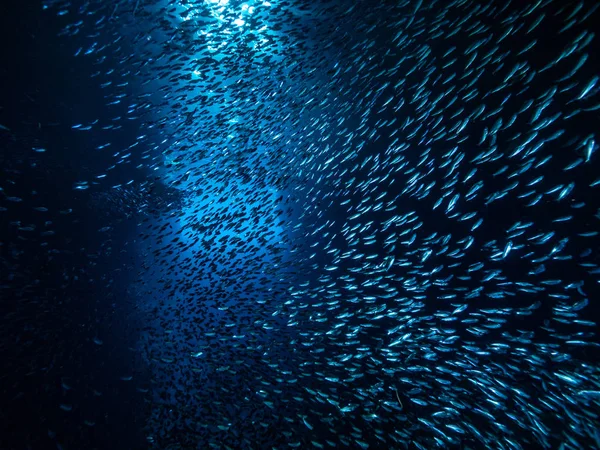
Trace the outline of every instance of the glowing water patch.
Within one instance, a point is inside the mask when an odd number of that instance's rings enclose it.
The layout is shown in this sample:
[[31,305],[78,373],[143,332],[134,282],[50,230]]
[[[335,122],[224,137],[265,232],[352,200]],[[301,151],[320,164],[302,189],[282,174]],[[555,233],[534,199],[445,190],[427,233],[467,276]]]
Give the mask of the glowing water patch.
[[180,20],[187,21],[198,19],[198,34],[208,38],[207,47],[209,51],[215,53],[229,45],[233,36],[240,33],[250,33],[256,38],[250,45],[252,49],[257,51],[257,56],[270,52],[275,58],[279,53],[275,51],[278,44],[274,45],[272,33],[267,36],[270,30],[264,19],[255,27],[249,28],[248,16],[252,15],[258,10],[262,9],[264,11],[271,6],[271,2],[255,2],[251,1],[236,5],[231,4],[228,0],[204,0],[204,6],[215,21],[206,22],[202,12],[198,12],[192,3],[179,3],[178,6],[186,10],[188,14],[182,14]]

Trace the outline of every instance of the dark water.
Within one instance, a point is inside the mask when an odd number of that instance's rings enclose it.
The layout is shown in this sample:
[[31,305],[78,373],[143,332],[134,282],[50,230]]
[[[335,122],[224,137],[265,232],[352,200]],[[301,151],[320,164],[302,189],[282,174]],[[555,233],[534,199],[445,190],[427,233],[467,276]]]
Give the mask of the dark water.
[[596,2],[533,2],[417,1],[391,2],[89,1],[8,2],[1,11],[0,124],[0,424],[0,449],[112,449],[455,448],[476,449],[599,448],[600,380],[598,327],[600,196],[597,125],[600,121],[598,19]]

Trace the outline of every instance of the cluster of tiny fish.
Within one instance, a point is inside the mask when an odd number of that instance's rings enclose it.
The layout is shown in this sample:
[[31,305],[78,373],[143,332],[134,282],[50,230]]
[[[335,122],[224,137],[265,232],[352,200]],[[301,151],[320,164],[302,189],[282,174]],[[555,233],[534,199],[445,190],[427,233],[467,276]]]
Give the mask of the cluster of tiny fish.
[[[72,187],[102,193],[108,201],[152,178],[180,191],[184,199],[139,222],[140,275],[133,290],[147,325],[138,347],[152,370],[152,383],[139,389],[149,405],[146,432],[150,448],[280,449],[287,448],[406,448],[567,449],[600,448],[600,372],[595,302],[599,289],[600,176],[596,136],[600,115],[597,2],[546,0],[519,1],[415,0],[370,2],[269,0],[124,0],[112,2],[52,0],[44,8],[64,21],[60,35],[76,46],[73,58],[89,58],[105,97],[105,109],[120,108],[112,121],[72,122],[73,133],[96,133],[97,151],[112,154],[114,163]],[[111,146],[112,135],[131,120],[141,123],[139,137],[126,148]],[[121,182],[111,174],[125,163],[137,174]],[[2,206],[20,201],[6,190]],[[122,382],[135,383],[137,377],[125,373]]]

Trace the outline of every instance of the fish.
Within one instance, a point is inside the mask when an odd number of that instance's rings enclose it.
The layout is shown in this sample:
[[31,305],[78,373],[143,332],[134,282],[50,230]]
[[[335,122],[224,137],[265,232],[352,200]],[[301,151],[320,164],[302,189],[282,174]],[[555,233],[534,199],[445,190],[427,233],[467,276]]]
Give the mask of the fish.
[[[44,438],[66,448],[94,448],[95,427],[123,424],[125,412],[147,448],[460,448],[593,448],[597,445],[599,359],[597,311],[600,202],[596,134],[599,77],[595,68],[597,4],[540,0],[528,3],[409,0],[394,2],[225,1],[186,2],[178,0],[121,2],[43,0],[39,20],[28,21],[53,39],[43,45],[60,53],[65,81],[90,102],[44,89],[28,94],[60,120],[49,132],[37,113],[21,125],[11,114],[10,135],[0,181],[2,296],[8,298],[4,348],[22,347],[29,357],[7,359],[10,372],[27,374],[43,386],[46,408],[35,409]],[[11,377],[13,401],[38,401],[25,381]]]

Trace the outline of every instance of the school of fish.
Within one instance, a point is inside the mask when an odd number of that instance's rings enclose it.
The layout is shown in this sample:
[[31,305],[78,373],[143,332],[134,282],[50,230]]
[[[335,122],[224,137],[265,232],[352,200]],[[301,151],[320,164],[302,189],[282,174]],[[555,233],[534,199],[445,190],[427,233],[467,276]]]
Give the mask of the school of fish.
[[[75,60],[94,67],[93,81],[104,93],[102,109],[112,120],[73,117],[67,132],[90,142],[88,151],[107,163],[85,170],[69,190],[86,196],[116,224],[126,220],[136,225],[130,248],[111,248],[112,225],[97,228],[104,259],[121,262],[132,278],[128,298],[143,326],[134,352],[151,375],[144,382],[136,370],[115,375],[121,383],[134,384],[147,407],[144,431],[149,449],[437,449],[600,449],[600,344],[597,319],[600,276],[600,177],[597,136],[600,117],[600,49],[597,31],[600,3],[590,1],[442,0],[359,1],[257,0],[44,0],[45,13],[61,24],[58,34]],[[58,238],[51,223],[77,214],[67,209],[56,211],[15,194],[10,184],[2,182],[1,211],[27,207],[39,214],[41,224],[15,223],[17,231],[45,243]],[[126,147],[114,141],[131,123],[140,124],[137,134]],[[36,144],[31,154],[44,159],[52,150]],[[73,403],[57,404],[57,413],[73,414]],[[107,340],[91,327],[90,332],[97,347]]]

